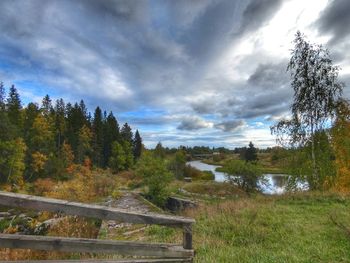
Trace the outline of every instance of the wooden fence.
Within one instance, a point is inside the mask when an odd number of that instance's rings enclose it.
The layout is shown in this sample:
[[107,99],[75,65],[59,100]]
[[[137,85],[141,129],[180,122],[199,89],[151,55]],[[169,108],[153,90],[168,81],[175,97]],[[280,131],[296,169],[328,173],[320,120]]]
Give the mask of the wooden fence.
[[[194,219],[175,216],[171,216],[151,213],[143,214],[110,207],[68,201],[36,196],[6,192],[0,191],[0,205],[6,206],[17,207],[39,211],[47,211],[55,213],[64,213],[68,215],[75,215],[94,218],[141,224],[153,224],[183,228],[183,245],[159,243],[147,243],[124,241],[116,241],[92,239],[71,238],[9,234],[0,234],[0,247],[5,248],[13,248],[43,250],[49,250],[67,252],[76,252],[107,253],[131,256],[149,257],[146,259],[119,260],[108,261],[104,260],[103,262],[192,262],[194,254],[192,247],[192,226]],[[80,261],[78,262],[95,262],[93,261]]]

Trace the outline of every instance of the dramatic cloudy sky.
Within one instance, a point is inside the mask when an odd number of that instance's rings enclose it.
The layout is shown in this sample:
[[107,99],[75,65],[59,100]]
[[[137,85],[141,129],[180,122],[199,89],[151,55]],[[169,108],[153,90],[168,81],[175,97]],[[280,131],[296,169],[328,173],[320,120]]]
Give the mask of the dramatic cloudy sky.
[[[270,135],[269,126],[281,117],[288,115],[292,94],[286,69],[294,35],[298,29],[306,34],[311,42],[323,44],[330,49],[334,62],[342,67],[340,78],[350,86],[350,0],[248,0],[244,1],[222,0],[165,1],[61,0],[0,0],[0,79],[7,87],[14,82],[19,90],[24,104],[33,101],[39,102],[46,93],[54,99],[62,97],[67,101],[84,100],[91,111],[98,105],[108,111],[112,110],[120,122],[128,121],[134,129],[139,129],[146,145],[152,147],[159,141],[168,146],[189,145],[199,145],[235,147],[245,145],[251,140],[259,147],[274,145],[274,138]],[[350,97],[348,86],[344,95]]]

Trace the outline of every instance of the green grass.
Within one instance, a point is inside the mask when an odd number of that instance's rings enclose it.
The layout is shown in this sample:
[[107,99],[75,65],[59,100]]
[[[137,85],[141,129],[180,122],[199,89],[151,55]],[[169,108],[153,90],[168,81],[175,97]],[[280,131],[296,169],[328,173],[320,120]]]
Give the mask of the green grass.
[[[187,216],[195,217],[196,221],[194,227],[194,247],[196,251],[195,262],[323,262],[350,262],[350,236],[345,230],[335,225],[331,218],[350,229],[350,199],[331,194],[309,193],[275,197],[265,197],[259,196],[234,200],[219,201],[213,204],[206,204],[195,210],[188,211]],[[182,239],[178,232],[154,229],[150,236],[153,241],[165,241]]]

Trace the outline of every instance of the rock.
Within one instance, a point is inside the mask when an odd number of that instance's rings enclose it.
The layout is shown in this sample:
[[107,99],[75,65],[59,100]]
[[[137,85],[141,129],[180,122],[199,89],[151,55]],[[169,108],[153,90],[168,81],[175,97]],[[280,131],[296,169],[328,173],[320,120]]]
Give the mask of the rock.
[[59,223],[63,218],[52,218],[38,224],[37,225],[34,230],[34,234],[39,235],[45,234],[49,228],[50,228],[55,225]]
[[27,217],[27,215],[22,213],[23,214],[18,215],[18,218],[23,219]]
[[194,201],[187,199],[180,198],[176,197],[170,197],[167,199],[166,208],[170,210],[170,211],[174,211],[174,212],[189,208],[194,208],[198,206]]
[[192,182],[192,178],[190,177],[184,177],[184,181],[187,182]]

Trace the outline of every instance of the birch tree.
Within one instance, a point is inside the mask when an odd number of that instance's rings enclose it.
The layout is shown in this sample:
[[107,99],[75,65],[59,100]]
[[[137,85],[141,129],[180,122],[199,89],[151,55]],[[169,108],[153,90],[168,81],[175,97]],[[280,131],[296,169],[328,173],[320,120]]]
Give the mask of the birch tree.
[[302,146],[311,145],[312,176],[309,181],[311,189],[319,188],[320,184],[318,176],[317,157],[315,153],[315,134],[324,130],[325,128],[330,127],[336,114],[336,105],[342,94],[344,84],[338,81],[339,67],[333,65],[328,50],[319,45],[312,44],[308,42],[303,34],[297,31],[294,41],[295,46],[291,53],[291,57],[287,69],[290,73],[291,77],[291,85],[294,91],[293,101],[291,107],[291,118],[288,120],[282,120],[275,125],[271,127],[272,133],[277,135],[277,141],[281,143],[286,141],[293,146]]

